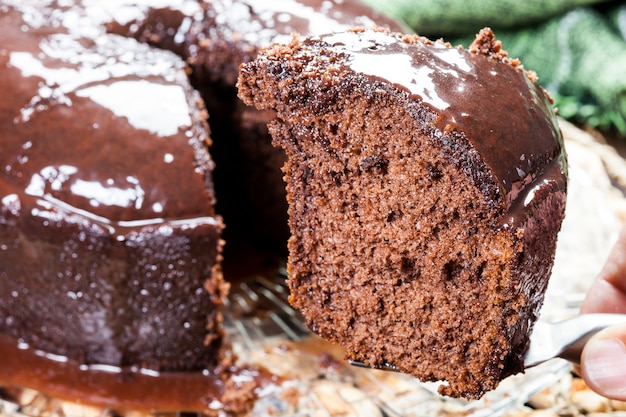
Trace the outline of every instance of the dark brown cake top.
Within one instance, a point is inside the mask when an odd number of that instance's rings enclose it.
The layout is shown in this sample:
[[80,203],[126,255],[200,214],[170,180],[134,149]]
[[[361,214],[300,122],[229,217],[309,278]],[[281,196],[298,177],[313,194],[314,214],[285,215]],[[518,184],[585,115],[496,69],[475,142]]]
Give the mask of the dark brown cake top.
[[190,89],[182,60],[169,53],[154,50],[133,40],[105,34],[78,10],[25,6],[12,9],[6,6],[0,15],[3,30],[0,36],[0,89],[5,93],[0,105],[0,128],[4,135],[0,147],[0,188],[5,204],[36,200],[44,207],[59,207],[104,223],[129,222],[158,222],[162,219],[190,219],[214,215],[207,191],[212,164],[204,147],[207,140],[204,117],[196,93]]
[[[439,137],[454,135],[464,137],[481,156],[498,182],[506,202],[509,206],[527,186],[548,171],[552,160],[559,165],[556,176],[566,169],[563,142],[551,101],[542,87],[534,81],[532,73],[528,73],[514,60],[508,59],[490,29],[484,29],[478,36],[470,51],[439,41],[433,42],[424,38],[373,30],[357,30],[311,38],[303,42],[304,49],[298,53],[307,54],[306,49],[310,47],[313,55],[322,48],[335,57],[323,67],[326,72],[334,68],[338,74],[358,73],[367,76],[374,82],[390,83],[433,110],[436,115],[435,126]],[[318,61],[312,59],[312,68]]]

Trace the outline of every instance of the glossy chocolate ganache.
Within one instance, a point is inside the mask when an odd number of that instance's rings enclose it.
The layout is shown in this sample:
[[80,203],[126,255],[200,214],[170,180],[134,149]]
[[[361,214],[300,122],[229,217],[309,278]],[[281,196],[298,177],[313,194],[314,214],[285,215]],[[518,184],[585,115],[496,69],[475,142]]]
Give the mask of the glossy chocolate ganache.
[[289,45],[276,45],[263,51],[256,60],[242,66],[238,94],[247,104],[277,112],[269,127],[275,143],[287,152],[286,175],[291,233],[288,266],[291,304],[303,313],[307,326],[318,335],[344,346],[348,358],[376,367],[389,365],[427,381],[448,381],[439,388],[443,395],[476,399],[497,386],[500,379],[523,370],[523,357],[532,325],[537,318],[550,275],[566,201],[567,173],[563,141],[550,100],[532,73],[526,72],[516,60],[508,58],[489,28],[481,31],[469,50],[415,36],[379,30],[354,29],[342,33],[293,39]]

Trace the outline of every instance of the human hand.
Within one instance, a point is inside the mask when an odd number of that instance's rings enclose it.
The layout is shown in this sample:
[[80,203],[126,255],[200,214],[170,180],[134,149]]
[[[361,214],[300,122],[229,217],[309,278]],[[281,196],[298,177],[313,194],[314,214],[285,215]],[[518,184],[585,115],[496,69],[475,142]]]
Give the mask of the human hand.
[[[589,387],[599,394],[609,398],[626,401],[626,325],[618,325],[606,329],[593,336],[587,343],[582,354],[580,371],[581,375]],[[621,313],[626,314],[626,227],[624,227],[603,268],[589,290],[581,308],[581,313]]]

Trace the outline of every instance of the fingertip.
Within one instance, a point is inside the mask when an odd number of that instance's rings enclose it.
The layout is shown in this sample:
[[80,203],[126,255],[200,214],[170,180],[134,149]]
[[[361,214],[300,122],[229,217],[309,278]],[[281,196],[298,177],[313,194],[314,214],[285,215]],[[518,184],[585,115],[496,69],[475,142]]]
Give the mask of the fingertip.
[[626,401],[626,342],[626,326],[614,326],[599,333],[588,341],[584,349],[582,354],[580,371],[583,378],[589,387],[595,392],[608,398],[619,400]]

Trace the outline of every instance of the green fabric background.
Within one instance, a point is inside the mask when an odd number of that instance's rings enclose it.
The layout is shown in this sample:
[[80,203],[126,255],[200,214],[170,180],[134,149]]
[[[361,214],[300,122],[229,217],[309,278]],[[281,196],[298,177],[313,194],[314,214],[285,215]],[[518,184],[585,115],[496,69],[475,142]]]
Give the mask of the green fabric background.
[[452,43],[467,46],[482,27],[490,26],[511,57],[519,57],[525,67],[538,73],[540,83],[551,93],[562,117],[600,129],[614,131],[626,139],[626,1],[573,0],[364,0],[369,4],[385,13],[402,20],[419,34],[433,38],[442,37]]

